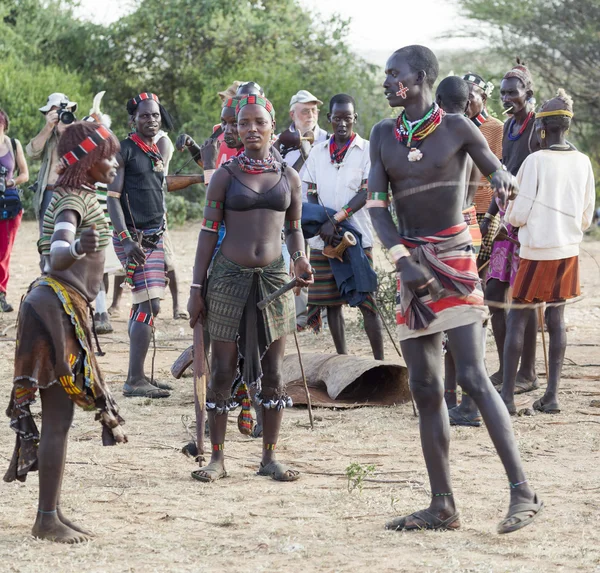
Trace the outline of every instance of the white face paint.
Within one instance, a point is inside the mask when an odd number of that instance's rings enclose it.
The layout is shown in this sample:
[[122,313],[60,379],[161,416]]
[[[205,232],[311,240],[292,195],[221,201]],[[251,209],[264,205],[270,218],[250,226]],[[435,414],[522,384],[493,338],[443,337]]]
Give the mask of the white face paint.
[[56,240],[51,243],[50,252],[51,250],[51,252],[59,248],[70,248],[71,244],[69,242],[62,240]]

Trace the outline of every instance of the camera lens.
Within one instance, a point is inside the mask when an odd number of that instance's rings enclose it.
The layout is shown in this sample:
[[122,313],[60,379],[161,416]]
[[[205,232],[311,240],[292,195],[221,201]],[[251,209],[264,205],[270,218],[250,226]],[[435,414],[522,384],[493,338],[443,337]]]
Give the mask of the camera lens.
[[64,124],[68,125],[74,122],[76,118],[75,119],[75,115],[71,112],[67,110],[61,110],[59,113],[59,120]]

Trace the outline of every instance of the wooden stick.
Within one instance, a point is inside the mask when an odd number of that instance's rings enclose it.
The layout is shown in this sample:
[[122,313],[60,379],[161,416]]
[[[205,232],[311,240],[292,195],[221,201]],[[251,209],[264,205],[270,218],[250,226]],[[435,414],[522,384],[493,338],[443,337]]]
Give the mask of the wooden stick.
[[546,372],[546,378],[548,381],[549,372],[548,361],[548,357],[546,344],[545,331],[544,318],[542,308],[540,305],[538,308],[538,319],[541,326],[541,330],[543,347],[544,356]]
[[311,430],[314,430],[314,425],[312,409],[312,404],[310,394],[308,387],[302,360],[300,348],[298,339],[296,331],[294,331],[294,338],[297,350],[300,367],[307,400],[307,405]]
[[197,458],[200,466],[205,461],[204,456],[205,451],[204,446],[204,432],[206,420],[206,375],[204,347],[203,325],[198,321],[194,327],[194,398],[196,418],[196,438],[198,453]]

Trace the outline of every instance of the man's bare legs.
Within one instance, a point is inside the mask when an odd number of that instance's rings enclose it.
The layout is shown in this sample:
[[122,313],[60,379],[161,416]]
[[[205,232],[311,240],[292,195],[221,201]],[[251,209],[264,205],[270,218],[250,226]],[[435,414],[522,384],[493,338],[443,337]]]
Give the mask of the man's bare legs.
[[[441,333],[401,342],[402,351],[407,363],[411,388],[420,414],[421,441],[431,487],[434,496],[427,512],[441,521],[451,519],[456,512],[452,495],[440,496],[451,492],[448,458],[449,430],[447,410],[443,398],[441,347]],[[535,495],[526,480],[508,413],[500,397],[493,387],[485,371],[482,358],[480,324],[475,323],[448,331],[448,344],[457,365],[457,382],[465,388],[480,410],[492,440],[506,471],[511,487],[510,508],[522,503],[533,503]],[[416,516],[409,516],[400,519],[405,527],[422,524],[426,516],[420,516],[418,511]]]
[[501,398],[491,383],[484,368],[480,340],[480,325],[477,323],[457,328],[448,332],[448,343],[456,362],[460,367],[457,371],[457,380],[460,385],[465,388],[480,410],[490,436],[506,472],[509,481],[513,486],[510,490],[510,507],[523,503],[532,503],[536,494],[527,482],[520,457],[509,414]]
[[383,326],[380,316],[363,306],[359,307],[363,317],[364,327],[372,349],[374,360],[384,360]]
[[[145,362],[152,338],[152,327],[146,323],[130,319],[128,329],[130,341],[129,368],[127,378],[124,385],[123,390],[125,396],[145,396],[151,398],[160,398],[169,396],[167,385],[161,384],[162,388],[156,384],[151,384],[145,373]],[[134,306],[134,312],[138,311],[147,315],[151,314],[154,319],[160,311],[160,299],[156,298],[149,301],[144,301]]]
[[60,384],[55,384],[46,389],[40,390],[42,405],[42,430],[38,453],[39,485],[39,498],[38,513],[31,533],[36,537],[64,543],[75,543],[88,540],[91,535],[65,518],[59,506],[61,490],[66,458],[68,434],[73,418],[74,405]]
[[343,305],[327,306],[327,322],[336,350],[337,354],[341,354],[344,355],[348,353],[345,336],[345,323],[343,313]]
[[504,365],[503,380],[501,394],[503,400],[508,410],[511,415],[516,414],[517,410],[514,401],[515,385],[519,361],[523,353],[524,343],[526,336],[527,327],[530,322],[530,315],[535,313],[536,309],[524,309],[514,308],[509,311],[507,318],[507,333],[504,346]]
[[[408,366],[410,387],[419,412],[419,424],[422,448],[429,478],[432,495],[431,503],[425,511],[397,519],[387,524],[388,529],[405,528],[420,528],[424,522],[430,523],[429,514],[442,521],[450,519],[456,514],[455,504],[452,493],[448,455],[450,430],[447,410],[444,400],[444,389],[442,377],[442,333],[401,341],[401,350]],[[460,526],[458,518],[448,525]]]
[[187,312],[181,311],[179,307],[179,298],[178,283],[177,278],[176,271],[177,270],[173,269],[166,272],[168,284],[172,299],[173,303],[173,319],[187,319],[188,317]]
[[[115,275],[114,279],[113,300],[111,305],[108,311],[109,315],[119,316],[120,311],[120,306],[123,292],[124,288],[123,287],[125,280],[125,275]],[[106,292],[108,293],[108,288]]]
[[[363,318],[366,333],[372,349],[373,355],[376,360],[384,360],[383,327],[381,320],[377,314],[372,312],[365,307],[361,306],[360,308]],[[343,315],[343,305],[327,306],[327,316],[328,324],[336,350],[337,354],[348,354],[345,336],[345,323]]]

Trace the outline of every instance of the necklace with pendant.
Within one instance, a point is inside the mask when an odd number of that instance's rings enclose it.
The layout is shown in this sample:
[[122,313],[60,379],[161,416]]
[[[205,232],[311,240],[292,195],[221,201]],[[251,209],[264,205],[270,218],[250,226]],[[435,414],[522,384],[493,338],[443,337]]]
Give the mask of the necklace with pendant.
[[409,148],[408,161],[413,162],[420,161],[423,157],[423,153],[418,149],[418,145],[428,136],[435,131],[442,121],[446,113],[434,102],[433,106],[422,119],[412,122],[407,119],[405,110],[396,120],[395,133],[396,139],[403,145]]

